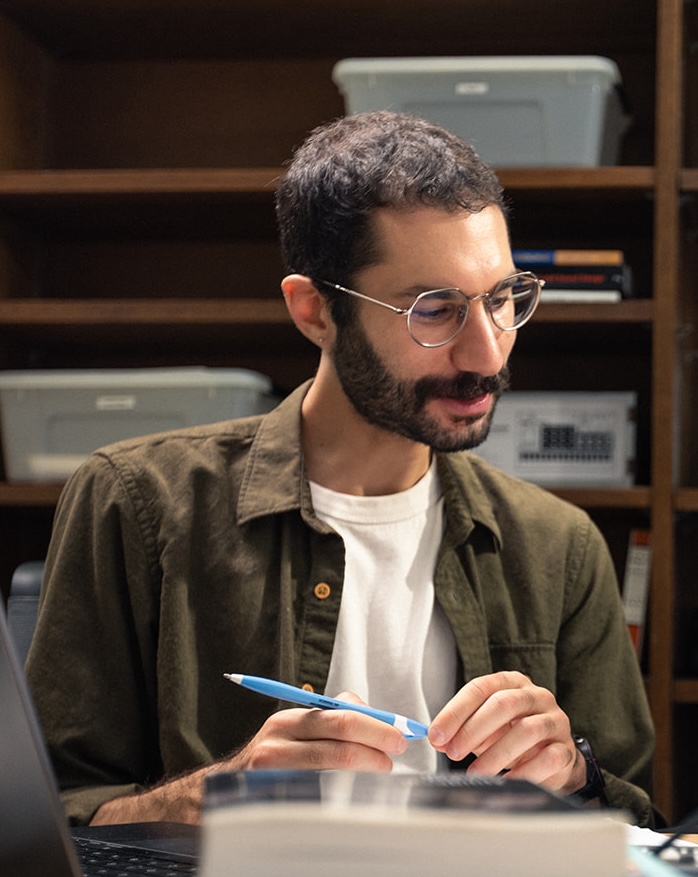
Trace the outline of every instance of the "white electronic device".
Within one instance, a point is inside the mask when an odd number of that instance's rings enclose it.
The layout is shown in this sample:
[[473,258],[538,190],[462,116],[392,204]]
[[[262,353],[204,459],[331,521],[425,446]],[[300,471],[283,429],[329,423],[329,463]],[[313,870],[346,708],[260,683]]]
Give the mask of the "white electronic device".
[[489,436],[474,452],[507,473],[535,483],[559,486],[631,486],[634,482],[637,395],[632,392],[512,392],[506,394],[498,401]]

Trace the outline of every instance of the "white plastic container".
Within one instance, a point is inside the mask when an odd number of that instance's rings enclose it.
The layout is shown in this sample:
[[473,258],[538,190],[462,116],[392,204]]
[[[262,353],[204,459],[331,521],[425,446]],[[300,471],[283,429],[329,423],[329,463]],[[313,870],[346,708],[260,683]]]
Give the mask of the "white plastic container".
[[276,404],[270,379],[256,372],[240,369],[214,369],[193,367],[173,369],[0,371],[0,408],[5,476],[8,481],[58,481],[66,479],[93,449],[121,439],[265,412]]
[[498,401],[489,435],[485,442],[473,451],[507,473],[538,484],[550,486],[631,486],[634,482],[637,396],[631,392],[509,392]]
[[343,95],[347,114],[386,108],[419,116],[442,125],[471,142],[482,158],[492,166],[592,166],[617,164],[621,137],[630,122],[620,96],[620,74],[613,60],[596,56],[500,56],[472,57],[371,58],[342,60],[334,66],[333,79]]

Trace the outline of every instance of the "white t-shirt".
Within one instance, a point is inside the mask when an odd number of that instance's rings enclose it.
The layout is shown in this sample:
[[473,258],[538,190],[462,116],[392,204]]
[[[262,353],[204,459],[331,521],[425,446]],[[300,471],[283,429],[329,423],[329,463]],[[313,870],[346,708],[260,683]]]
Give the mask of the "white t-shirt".
[[[425,476],[413,487],[397,494],[365,497],[341,494],[311,482],[310,488],[316,514],[338,532],[346,546],[345,578],[336,638],[325,693],[333,697],[343,691],[354,691],[370,705],[428,723],[455,692],[456,668],[456,645],[450,626],[434,598],[433,574],[443,529],[443,501],[434,463]],[[413,740],[406,754],[395,759],[395,770],[436,771],[439,758],[426,740]]]

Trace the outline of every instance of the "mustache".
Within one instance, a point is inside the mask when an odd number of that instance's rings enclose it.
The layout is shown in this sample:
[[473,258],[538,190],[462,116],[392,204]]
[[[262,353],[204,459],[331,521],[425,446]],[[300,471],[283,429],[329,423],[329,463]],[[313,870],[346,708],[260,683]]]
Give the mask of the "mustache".
[[444,397],[466,400],[490,393],[497,398],[503,394],[510,386],[510,373],[509,368],[505,366],[498,374],[490,376],[483,376],[476,373],[463,372],[453,378],[446,378],[425,377],[418,380],[415,385],[414,389],[417,402],[421,405],[429,398]]

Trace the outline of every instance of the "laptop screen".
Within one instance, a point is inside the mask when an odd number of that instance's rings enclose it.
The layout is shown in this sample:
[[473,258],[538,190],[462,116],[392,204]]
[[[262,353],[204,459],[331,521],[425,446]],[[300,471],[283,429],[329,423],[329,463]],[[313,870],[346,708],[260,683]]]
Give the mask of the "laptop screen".
[[0,609],[0,874],[17,877],[75,877],[80,873],[51,767],[29,697],[23,673],[11,642],[4,611]]

